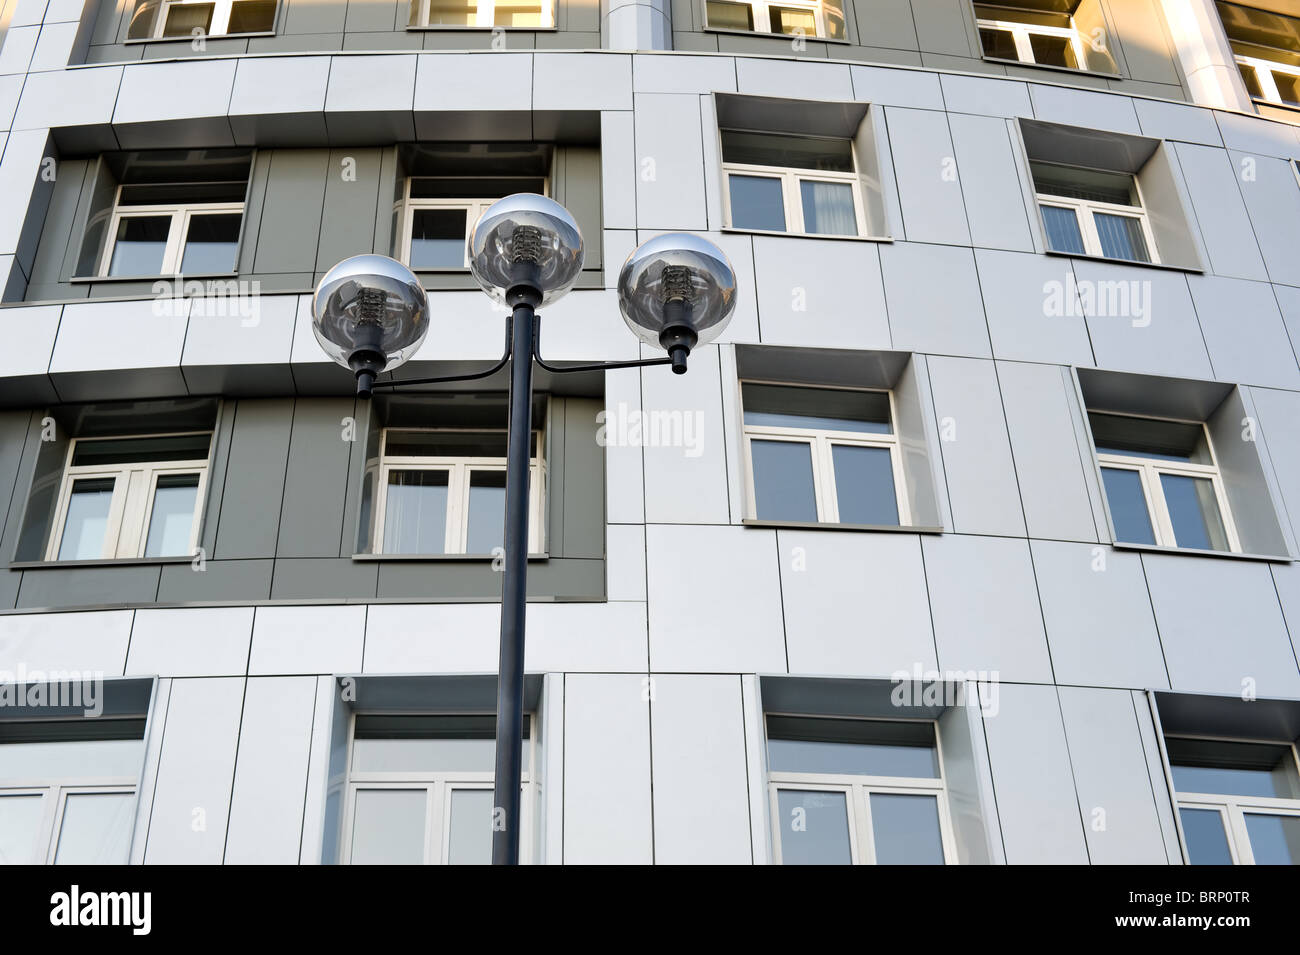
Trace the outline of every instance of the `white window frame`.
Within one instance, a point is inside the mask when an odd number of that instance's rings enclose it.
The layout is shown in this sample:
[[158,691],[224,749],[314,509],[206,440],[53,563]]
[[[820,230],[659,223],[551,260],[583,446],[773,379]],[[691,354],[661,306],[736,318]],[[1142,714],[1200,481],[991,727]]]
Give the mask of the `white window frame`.
[[[813,13],[816,33],[812,38],[840,42],[848,42],[848,18],[843,6],[838,7],[834,4],[819,0],[768,0],[723,0],[738,5],[748,5],[751,9],[751,18],[755,26],[753,30],[741,30],[731,27],[714,27],[708,23],[708,4],[705,0],[705,29],[746,34],[763,34],[769,36],[791,37],[799,34],[778,33],[771,30],[770,7],[802,9]],[[826,12],[827,7],[835,8],[844,27],[845,35],[840,37],[830,37]]]
[[[1111,412],[1098,412],[1121,417],[1197,425],[1202,429],[1212,464],[1203,464],[1142,457],[1096,451],[1098,467],[1134,471],[1139,474],[1150,521],[1157,546],[1177,548],[1173,524],[1160,480],[1160,474],[1211,479],[1230,551],[1240,554],[1241,548],[1209,431],[1204,422],[1185,421]],[[1117,540],[1118,544],[1133,543]],[[1095,451],[1097,442],[1094,436],[1093,441]],[[1108,511],[1111,504],[1107,498]]]
[[[110,276],[110,267],[121,220],[128,218],[150,218],[170,216],[168,239],[158,275],[179,275],[191,219],[197,215],[238,213],[242,219],[246,204],[242,202],[139,205],[121,205],[122,186],[118,186],[108,233],[97,274],[101,277],[124,278],[137,277],[128,275]],[[229,271],[215,274],[235,274],[237,261]]]
[[1234,55],[1237,64],[1253,69],[1262,96],[1251,97],[1257,102],[1262,100],[1270,103],[1287,107],[1296,107],[1300,104],[1283,98],[1278,89],[1273,73],[1278,72],[1293,76],[1300,80],[1300,67],[1262,58],[1239,55]]
[[[1218,811],[1222,817],[1229,849],[1234,865],[1254,865],[1255,861],[1245,820],[1246,814],[1257,814],[1287,816],[1300,816],[1300,799],[1240,796],[1212,793],[1190,793],[1175,791],[1175,801],[1178,809],[1205,809]],[[1266,743],[1270,745],[1287,745],[1295,768],[1300,772],[1300,756],[1294,743],[1288,744],[1273,740],[1198,737],[1171,735],[1167,738],[1178,738],[1249,743]],[[1178,817],[1178,829],[1185,864],[1191,862],[1179,812]],[[1172,765],[1169,775],[1172,781]]]
[[[798,168],[727,162],[723,162],[722,167],[725,181],[723,190],[724,214],[727,228],[750,232],[759,232],[777,235],[804,235],[823,238],[860,238],[869,237],[861,191],[856,144],[851,143],[853,171],[840,173]],[[786,230],[761,230],[735,226],[732,215],[730,193],[730,179],[733,174],[760,178],[779,179],[782,184],[783,205],[786,225]],[[807,232],[804,226],[800,181],[848,184],[852,189],[857,235],[847,236],[839,234]]]
[[[430,24],[431,0],[414,0],[418,7],[418,23],[407,26],[411,29],[439,29],[456,30],[478,29],[531,30],[547,30],[556,28],[554,0],[540,0],[539,26],[507,26],[497,27],[495,23],[495,0],[477,0],[474,24]],[[502,6],[510,6],[515,4],[505,3]]]
[[[387,454],[387,441],[389,432],[454,433],[504,433],[505,429],[481,428],[460,429],[444,428],[427,429],[398,427],[382,429],[372,545],[376,554],[385,554],[385,521],[389,474],[394,471],[448,471],[448,506],[444,555],[466,554],[471,473],[477,471],[506,472],[506,459],[502,457],[452,456],[404,456]],[[546,497],[546,475],[543,428],[534,428],[533,433],[539,453],[530,460],[528,550],[530,554],[542,554],[544,545],[544,504]]]
[[[211,453],[212,432],[202,431],[147,435],[116,435],[90,439],[72,439],[67,453],[46,556],[47,561],[57,561],[66,526],[67,514],[74,484],[78,480],[114,480],[114,488],[107,520],[103,552],[98,559],[143,558],[146,545],[159,476],[199,474],[188,557],[196,553],[204,506]],[[198,435],[209,436],[209,457],[201,459],[132,463],[102,466],[94,465],[72,466],[72,461],[78,443],[83,440],[121,440]]]
[[511,180],[515,179],[524,180],[541,178],[543,182],[543,195],[550,196],[550,176],[509,176],[491,177],[483,176],[465,177],[407,176],[404,183],[402,200],[394,204],[394,213],[398,218],[398,259],[410,268],[413,224],[415,211],[427,209],[466,210],[465,239],[463,245],[462,265],[458,267],[422,268],[418,271],[463,271],[469,269],[469,238],[476,223],[486,209],[499,200],[467,197],[429,198],[411,198],[412,182],[416,179],[436,179],[440,181],[456,181],[475,182],[487,178]]
[[[870,808],[871,793],[936,796],[942,847],[946,866],[959,864],[946,793],[944,759],[937,723],[932,720],[885,720],[857,717],[834,717],[839,720],[852,719],[864,722],[918,722],[930,724],[934,729],[935,750],[940,774],[937,778],[894,777],[851,774],[823,774],[768,771],[768,784],[774,864],[782,864],[782,840],[784,820],[779,808],[779,792],[783,790],[841,792],[846,796],[852,865],[875,865],[874,840]],[[766,718],[788,716],[803,718],[818,718],[802,713],[770,713],[764,713],[764,743],[768,742]]]
[[[1046,66],[1058,69],[1072,69],[1053,64],[1038,64],[1034,56],[1030,35],[1036,35],[1063,38],[1069,40],[1078,65],[1073,69],[1086,70],[1087,57],[1082,36],[1073,26],[1066,28],[1026,23],[1012,20],[981,19],[977,19],[977,30],[991,30],[1011,33],[1015,44],[1017,61],[1025,64]],[[983,53],[981,40],[981,52],[985,59],[1002,59]]]
[[[805,444],[811,447],[814,489],[819,523],[840,524],[833,460],[833,448],[837,445],[888,449],[890,453],[900,527],[909,526],[912,521],[897,430],[896,398],[893,392],[885,389],[852,388],[840,386],[804,385],[789,382],[752,379],[743,379],[740,383],[739,399],[742,419],[745,459],[746,516],[752,520],[762,520],[758,515],[751,444],[754,439]],[[743,384],[771,385],[886,394],[889,400],[890,434],[743,424]]]
[[202,35],[212,37],[234,35],[240,36],[257,35],[274,32],[275,15],[273,15],[271,30],[234,34],[229,34],[229,22],[235,0],[163,0],[156,18],[153,34],[154,39],[173,40],[190,39],[190,36],[163,36],[169,9],[174,6],[203,5],[211,4],[214,8],[208,31]]
[[1040,221],[1044,230],[1045,243],[1049,251],[1059,254],[1072,254],[1050,249],[1050,236],[1041,212],[1043,206],[1070,209],[1075,212],[1084,246],[1084,254],[1119,262],[1133,262],[1144,265],[1143,260],[1120,259],[1105,255],[1094,219],[1095,213],[1108,214],[1136,219],[1140,222],[1149,258],[1149,264],[1160,264],[1160,258],[1137,178],[1132,176],[1140,205],[1128,205],[1058,196],[1047,193],[1036,192],[1036,199],[1040,208]]
[[[494,775],[493,771],[393,772],[356,772],[353,767],[356,717],[369,714],[355,713],[350,716],[347,755],[347,779],[346,802],[339,858],[344,865],[351,865],[357,792],[373,790],[422,790],[426,792],[425,842],[423,864],[447,864],[450,846],[447,837],[452,801],[450,797],[455,790],[494,790]],[[529,865],[532,861],[536,806],[540,788],[536,780],[538,722],[535,713],[524,713],[530,728],[529,737],[525,740],[521,774],[520,836],[520,863]]]

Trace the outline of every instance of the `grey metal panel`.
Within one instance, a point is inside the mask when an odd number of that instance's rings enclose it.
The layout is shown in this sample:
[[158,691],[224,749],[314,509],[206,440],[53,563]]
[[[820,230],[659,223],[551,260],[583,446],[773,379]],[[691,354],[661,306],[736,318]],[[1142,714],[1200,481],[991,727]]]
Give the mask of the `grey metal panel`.
[[997,820],[981,712],[974,700],[963,705],[949,707],[938,718],[938,733],[943,752],[945,789],[957,847],[957,861],[964,866],[1005,862]]
[[1121,687],[1139,689],[1168,687],[1168,679],[1139,555],[1098,546],[1036,539],[1031,544],[1034,568],[1056,680],[1062,684]]
[[707,228],[703,169],[703,147],[699,122],[700,102],[697,94],[636,94],[634,120],[637,171],[636,192],[637,225],[644,229],[686,229],[703,230]]
[[[883,677],[899,671],[911,672],[917,664],[927,671],[938,668],[919,538],[911,535],[867,534],[780,530],[777,535],[782,601],[790,670],[795,673],[828,673]],[[861,612],[865,605],[873,608],[869,615]]]
[[[330,151],[323,149],[288,150],[274,150],[269,169],[265,201],[261,213],[253,272],[262,273],[312,272],[316,266],[326,188],[332,169]],[[365,246],[357,245],[359,252]]]
[[1300,371],[1272,288],[1270,284],[1210,276],[1188,276],[1193,302],[1214,370],[1215,378],[1251,385],[1300,390]]
[[875,243],[805,237],[783,237],[756,235],[753,239],[759,328],[765,343],[846,348],[887,348],[891,345],[878,248]]
[[1017,175],[1018,163],[1006,123],[1003,119],[949,113],[948,120],[959,171],[968,188],[962,190],[973,244],[984,248],[1033,251],[1029,214],[1024,205],[1021,184]]
[[259,150],[254,154],[250,175],[250,183],[246,198],[245,209],[242,223],[237,272],[246,275],[255,272],[254,264],[257,252],[259,235],[270,179],[271,164],[275,150]]
[[1158,0],[1108,0],[1107,7],[1111,20],[1113,33],[1122,49],[1127,68],[1127,76],[1135,80],[1168,84],[1180,84],[1181,79],[1173,49],[1164,20],[1164,12]]
[[1289,543],[1282,530],[1256,429],[1250,425],[1259,418],[1242,388],[1233,390],[1206,422],[1228,499],[1228,508],[1235,524],[1243,552],[1286,557],[1289,553]]
[[604,531],[605,527],[603,450],[597,443],[597,414],[604,409],[602,399],[565,398],[563,409],[565,424],[563,449],[564,477],[561,491],[564,501],[563,550],[558,555],[571,558],[599,558],[604,556]]
[[921,540],[941,669],[983,673],[982,679],[1046,683],[1052,681],[1052,671],[1035,584],[1028,542],[1022,539],[949,535]]
[[172,677],[205,676],[242,676],[247,670],[253,619],[253,607],[225,607],[216,608],[140,609],[134,615],[129,652],[124,672]]
[[978,307],[980,286],[971,249],[907,242],[883,245],[879,250],[892,343],[894,348],[949,355],[991,356],[991,350],[988,329],[982,309]]
[[[2,411],[0,415],[0,508],[3,508],[4,517],[0,519],[0,532],[11,525],[17,527],[24,509],[26,488],[20,488],[18,481],[23,453],[33,413],[27,411]],[[7,562],[10,555],[0,547],[0,558]]]
[[946,116],[939,112],[885,107],[884,109],[906,236],[910,241],[929,242],[944,242],[968,245],[970,241],[959,176],[945,174],[947,161],[955,159]]
[[244,399],[238,404],[213,557],[219,559],[269,557],[275,554],[284,488],[287,456],[293,412],[292,399],[258,401]]
[[1161,144],[1137,175],[1158,255],[1163,263],[1196,270],[1204,268],[1208,258],[1196,218],[1192,211],[1192,202],[1171,144]]
[[1158,719],[1153,711],[1155,695],[1151,690],[1146,692],[1132,691],[1131,696],[1142,742],[1146,763],[1162,831],[1166,854],[1170,864],[1182,864],[1183,856],[1169,783],[1161,743],[1158,737],[1162,732],[1158,725]]
[[1239,696],[1248,691],[1259,697],[1300,697],[1300,674],[1267,564],[1159,554],[1143,554],[1143,561],[1173,690],[1207,692]]
[[161,572],[157,598],[160,603],[200,603],[238,601],[248,602],[269,599],[274,561],[268,558],[259,560],[206,560],[201,572],[189,563],[164,565]]
[[[910,0],[920,51],[968,57],[979,55],[972,45],[971,28],[967,23],[972,15],[970,4],[964,0]],[[871,24],[870,16],[863,18],[864,27]]]
[[933,418],[930,412],[932,401],[928,385],[928,369],[923,365],[924,357],[916,356],[903,369],[893,384],[897,432],[903,459],[903,467],[912,522],[915,526],[944,527],[944,510],[940,504],[936,480],[936,469],[940,466]]
[[930,356],[928,362],[934,406],[955,531],[959,533],[1025,535],[1025,525],[995,367],[991,361]]
[[75,613],[37,614],[7,614],[0,617],[0,670],[15,673],[22,667],[29,673],[36,670],[71,670],[112,675],[120,674],[125,664],[133,612],[127,610]]
[[984,308],[994,355],[998,358],[1025,361],[1049,361],[1075,365],[1093,365],[1093,355],[1071,261],[1067,258],[978,249],[975,256]]
[[563,146],[556,149],[557,168],[562,161],[562,196],[558,189],[556,197],[573,215],[585,239],[585,252],[584,269],[600,269],[602,265],[601,243],[597,240],[601,233],[601,152],[597,147]]
[[941,86],[948,111],[1008,117],[1029,117],[1034,115],[1027,84],[1012,80],[948,74],[940,75]]
[[373,230],[377,221],[380,205],[389,207],[388,195],[382,191],[381,171],[382,149],[347,148],[331,150],[326,173],[325,190],[315,268],[319,272],[326,271],[344,258],[372,250],[376,240]]
[[341,785],[341,780],[332,780],[331,751],[336,713],[340,722],[346,724],[337,682],[333,677],[320,676],[315,679],[315,696],[311,729],[311,738],[302,824],[302,835],[298,861],[302,864],[319,864],[324,861],[326,843],[332,843],[337,835],[337,818],[329,814],[331,785]]
[[1071,422],[1069,404],[1074,395],[1068,394],[1058,366],[1005,362],[997,362],[997,370],[1014,459],[1017,481],[1030,537],[1095,542],[1097,538],[1088,493]]
[[745,760],[745,735],[740,679],[733,675],[656,675],[651,710],[655,861],[660,864],[751,864],[749,808],[750,798],[765,798],[763,793],[749,794]]
[[280,31],[286,34],[343,33],[346,19],[347,4],[334,2],[327,0],[283,0],[285,8],[280,21]]
[[1214,121],[1214,112],[1191,106],[1146,99],[1135,99],[1134,104],[1143,133],[1148,136],[1169,140],[1179,140],[1213,146],[1222,146],[1222,141],[1218,127]]
[[1192,693],[1159,692],[1155,694],[1161,727],[1165,734],[1241,737],[1293,741],[1300,737],[1300,701],[1293,699],[1243,699],[1239,694],[1220,696]]
[[569,674],[564,676],[564,699],[563,862],[570,864],[646,864],[654,861],[650,753],[650,708],[647,681],[655,679],[635,674]]
[[1290,519],[1293,536],[1300,533],[1300,395],[1290,392],[1261,389],[1251,389],[1251,398],[1258,417],[1258,422],[1271,465],[1275,473],[1280,496],[1281,520]]
[[1006,859],[1009,864],[1084,863],[1089,861],[1056,689],[1051,686],[1025,686],[1003,683],[999,688],[998,712],[984,721]]
[[379,566],[371,562],[332,558],[280,558],[276,560],[271,597],[278,600],[317,599],[338,600],[360,598],[374,598],[376,594]]
[[352,445],[345,437],[355,406],[355,399],[299,398],[295,401],[285,484],[285,493],[280,515],[276,557],[311,558],[339,556]]
[[[96,163],[85,160],[68,160],[59,163],[57,176],[30,275],[31,285],[56,285],[66,280],[70,273],[65,268],[71,246],[80,244],[81,232],[73,227],[79,217],[84,222],[84,215],[78,216],[79,206],[90,203],[86,184]],[[75,253],[71,257],[75,263]]]
[[223,860],[245,682],[242,677],[172,680],[145,855],[146,864],[216,864]]
[[1167,860],[1156,802],[1130,694],[1121,690],[1061,687],[1058,692],[1091,863],[1096,864],[1165,864]]
[[[1300,285],[1300,265],[1293,251],[1300,246],[1300,187],[1293,162],[1233,151],[1228,153],[1239,176],[1240,189],[1271,280],[1293,286]],[[1300,148],[1292,146],[1293,152],[1300,152]]]
[[912,6],[907,0],[851,0],[855,17],[859,42],[900,50],[920,50]]
[[[416,561],[379,562],[378,595],[379,599],[393,599],[491,602],[501,600],[501,573],[492,570],[490,560],[471,561],[440,561],[432,564]],[[600,560],[554,558],[530,564],[527,595],[530,600],[601,600],[605,595],[604,562]]]
[[1176,153],[1208,255],[1210,268],[1217,274],[1243,278],[1267,280],[1267,272],[1237,184],[1237,173],[1226,151],[1187,143],[1175,143],[1172,147]]
[[51,567],[24,573],[16,604],[20,608],[102,607],[154,602],[158,589],[160,568],[157,564],[95,567]]

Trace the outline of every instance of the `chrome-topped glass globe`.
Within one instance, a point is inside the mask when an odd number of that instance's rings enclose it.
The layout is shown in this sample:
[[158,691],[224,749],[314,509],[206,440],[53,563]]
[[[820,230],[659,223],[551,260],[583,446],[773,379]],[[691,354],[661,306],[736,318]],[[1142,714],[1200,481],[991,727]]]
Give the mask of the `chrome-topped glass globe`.
[[322,348],[331,359],[353,371],[357,378],[359,396],[369,397],[375,376],[402,364],[414,354],[428,334],[427,296],[415,275],[404,265],[389,257],[376,254],[364,254],[348,258],[334,266],[321,278],[312,301],[313,331]]
[[685,358],[693,347],[715,340],[726,327],[735,309],[737,292],[735,273],[725,253],[711,242],[696,235],[685,233],[668,233],[650,239],[634,250],[621,268],[618,285],[619,305],[627,325],[643,342],[667,350],[673,359],[673,370],[678,373],[685,372]]
[[510,289],[531,289],[540,297],[532,303],[535,307],[556,301],[571,289],[580,274],[584,260],[582,235],[575,220],[563,206],[551,199],[537,194],[519,193],[496,200],[482,215],[472,229],[468,244],[470,268],[479,285],[495,301],[512,307],[516,302],[508,300]]

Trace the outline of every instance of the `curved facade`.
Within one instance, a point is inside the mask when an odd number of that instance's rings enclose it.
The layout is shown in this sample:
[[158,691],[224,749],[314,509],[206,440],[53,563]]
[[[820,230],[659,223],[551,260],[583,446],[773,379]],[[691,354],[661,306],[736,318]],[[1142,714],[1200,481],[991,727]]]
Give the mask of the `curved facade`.
[[1294,563],[1300,498],[1300,122],[1297,9],[1176,0],[972,4],[969,0],[854,0],[841,6],[659,0],[517,4],[293,0],[214,3],[8,0],[0,63],[0,264],[7,345],[0,354],[0,850],[12,861],[250,862],[479,862],[489,833],[505,379],[361,400],[311,336],[310,290],[346,256],[373,251],[408,261],[429,290],[433,331],[399,377],[464,373],[500,356],[504,317],[474,285],[463,260],[464,232],[495,197],[544,191],[571,210],[587,241],[579,286],[542,316],[541,355],[556,363],[651,358],[618,316],[617,269],[638,243],[667,230],[704,234],[726,251],[740,279],[739,309],[718,346],[698,350],[681,378],[662,368],[537,376],[527,651],[527,862],[1263,863],[1300,860],[1300,574]]

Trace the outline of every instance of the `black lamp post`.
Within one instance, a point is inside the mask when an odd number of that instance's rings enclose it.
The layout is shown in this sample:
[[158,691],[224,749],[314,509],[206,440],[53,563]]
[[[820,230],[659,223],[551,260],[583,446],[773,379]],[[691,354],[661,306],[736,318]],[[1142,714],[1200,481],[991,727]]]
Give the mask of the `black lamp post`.
[[727,325],[736,303],[735,275],[724,253],[711,243],[692,234],[663,234],[639,246],[621,267],[618,304],[629,327],[643,342],[666,349],[667,358],[555,367],[540,358],[538,308],[553,303],[572,288],[584,263],[582,238],[576,223],[562,205],[538,194],[516,194],[497,201],[478,220],[468,241],[471,270],[486,294],[509,309],[505,351],[499,362],[483,372],[448,377],[378,381],[378,376],[408,360],[428,335],[428,299],[414,274],[402,264],[381,255],[361,255],[342,261],[323,277],[313,300],[313,330],[328,356],[355,372],[358,396],[369,398],[373,390],[485,378],[511,364],[510,378],[503,579],[497,705],[492,864],[517,864],[519,852],[526,591],[533,360],[552,373],[591,371],[669,364],[675,373],[685,373],[690,350],[715,339]]

